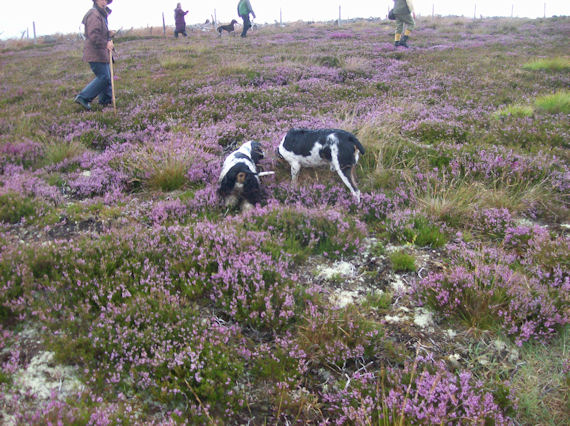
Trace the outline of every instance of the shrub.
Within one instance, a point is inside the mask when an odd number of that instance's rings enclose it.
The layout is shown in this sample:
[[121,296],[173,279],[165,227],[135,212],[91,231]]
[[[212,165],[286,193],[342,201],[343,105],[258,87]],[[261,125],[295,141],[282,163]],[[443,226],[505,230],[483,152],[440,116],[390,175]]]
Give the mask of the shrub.
[[10,164],[19,165],[25,168],[29,167],[36,163],[40,159],[43,149],[42,145],[27,139],[26,141],[12,144],[13,143],[0,144],[0,173],[2,172],[6,164]]
[[500,209],[493,208],[489,209],[476,210],[473,214],[472,219],[472,228],[480,233],[485,234],[494,238],[503,238],[508,227],[513,226],[513,219],[507,208]]
[[507,230],[504,242],[510,244],[515,241],[510,234],[523,236],[516,245],[518,252],[487,249],[472,250],[463,245],[455,247],[453,251],[453,264],[444,272],[433,272],[417,283],[416,290],[419,299],[448,316],[463,320],[468,326],[494,330],[502,329],[513,338],[518,345],[530,340],[545,341],[555,335],[559,327],[569,322],[568,314],[565,310],[568,303],[568,274],[558,267],[544,269],[529,261],[535,252],[544,250],[545,258],[550,253],[558,259],[567,242],[558,243],[554,246],[563,246],[555,250],[545,248],[553,245],[552,239],[544,236],[528,236],[523,232],[513,233]]
[[425,217],[420,215],[413,211],[407,210],[402,211],[397,211],[389,215],[386,224],[386,228],[392,240],[400,243],[405,242],[411,243],[421,247],[429,246],[435,248],[443,247],[447,243],[447,238],[437,225],[431,222]]
[[2,222],[14,224],[19,222],[24,218],[34,216],[36,212],[36,207],[34,201],[27,197],[22,196],[16,193],[8,193],[0,195],[0,222]]
[[418,137],[422,142],[433,144],[443,141],[451,141],[455,143],[463,143],[467,141],[468,132],[465,128],[464,124],[447,120],[423,120],[408,125],[406,130],[413,136]]
[[381,324],[367,320],[354,304],[341,309],[331,310],[323,306],[319,306],[309,303],[302,322],[299,324],[297,340],[299,348],[304,352],[306,360],[333,365],[342,365],[348,360],[352,360],[364,357],[369,359],[375,357],[382,351],[385,335]]
[[411,365],[407,362],[402,370],[391,368],[382,369],[379,375],[360,371],[352,374],[323,393],[324,411],[330,416],[342,419],[349,424],[369,424],[382,425],[405,424],[449,424],[462,423],[464,419],[477,424],[509,424],[491,393],[485,391],[481,382],[475,380],[469,371],[450,372],[443,361],[436,363],[422,358]]
[[334,259],[354,253],[360,246],[365,235],[363,226],[358,220],[331,209],[327,210],[285,207],[275,204],[271,204],[265,208],[254,210],[251,214],[249,223],[243,223],[246,229],[267,231],[271,236],[264,244],[264,248],[273,254],[274,258],[280,258],[283,252],[290,254],[298,262],[302,261],[309,255],[324,254]]

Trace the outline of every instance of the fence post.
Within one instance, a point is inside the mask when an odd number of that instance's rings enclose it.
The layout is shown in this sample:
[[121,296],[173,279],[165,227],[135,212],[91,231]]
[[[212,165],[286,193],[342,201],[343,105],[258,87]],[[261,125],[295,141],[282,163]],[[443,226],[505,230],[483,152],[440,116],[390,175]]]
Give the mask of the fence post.
[[166,37],[166,28],[165,23],[164,12],[162,12],[162,16],[163,30],[163,36]]
[[511,13],[511,18],[515,17],[514,16],[514,4],[512,4]]
[[432,2],[432,19],[434,16],[434,5]]
[[544,18],[546,18],[546,1],[544,4]]
[[280,26],[284,25],[282,23],[282,10],[280,7]]
[[339,4],[339,12],[338,25],[340,28],[341,24],[341,7]]
[[35,21],[33,21],[33,29],[34,45],[37,41],[36,36],[36,30]]
[[214,28],[217,24],[217,12],[215,8],[214,10],[213,22]]
[[475,2],[474,11],[474,20],[476,20],[476,11],[477,9],[476,4]]

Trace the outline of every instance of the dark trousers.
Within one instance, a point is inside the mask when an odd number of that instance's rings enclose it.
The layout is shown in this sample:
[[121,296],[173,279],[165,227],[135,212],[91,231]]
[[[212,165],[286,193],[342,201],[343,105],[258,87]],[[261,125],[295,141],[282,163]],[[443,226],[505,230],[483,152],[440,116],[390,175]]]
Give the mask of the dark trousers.
[[249,14],[245,15],[240,15],[243,21],[243,29],[241,35],[241,37],[246,37],[246,34],[248,30],[252,26],[250,21]]
[[108,63],[94,62],[88,62],[91,68],[96,77],[79,93],[79,96],[88,102],[91,102],[95,97],[99,96],[99,103],[103,105],[110,104],[112,101],[112,90],[110,70],[110,66]]
[[176,29],[174,32],[175,37],[178,38],[178,34],[182,34],[185,37],[187,37],[186,29],[185,28],[183,29]]

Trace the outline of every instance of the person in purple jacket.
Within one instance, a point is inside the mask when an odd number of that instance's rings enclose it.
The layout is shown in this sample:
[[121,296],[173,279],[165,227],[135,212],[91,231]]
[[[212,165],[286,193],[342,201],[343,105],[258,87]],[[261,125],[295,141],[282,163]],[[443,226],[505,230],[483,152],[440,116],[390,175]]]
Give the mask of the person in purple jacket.
[[189,12],[187,11],[183,11],[181,7],[181,3],[177,3],[177,7],[174,11],[175,17],[175,28],[174,35],[177,39],[178,38],[178,34],[183,34],[185,38],[187,36],[186,29],[185,15]]
[[112,3],[112,0],[93,0],[93,6],[85,15],[82,22],[85,27],[85,41],[83,53],[83,60],[89,64],[96,77],[74,98],[74,102],[78,103],[86,110],[91,110],[90,102],[98,96],[100,105],[105,106],[112,103],[112,89],[110,69],[110,55],[114,47],[112,38],[114,31],[109,31],[107,18],[111,11],[107,6]]

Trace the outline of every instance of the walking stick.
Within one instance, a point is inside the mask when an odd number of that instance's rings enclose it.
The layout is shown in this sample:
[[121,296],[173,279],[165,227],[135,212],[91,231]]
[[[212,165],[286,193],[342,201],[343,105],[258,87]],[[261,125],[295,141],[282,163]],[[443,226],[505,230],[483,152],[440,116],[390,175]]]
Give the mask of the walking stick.
[[114,113],[116,114],[116,109],[115,90],[114,81],[113,62],[113,55],[112,51],[109,51],[110,61],[110,72],[111,76],[112,96],[112,101]]

